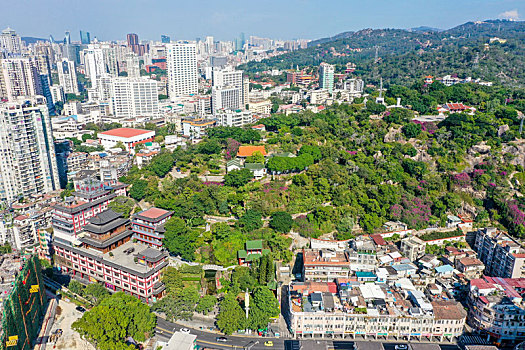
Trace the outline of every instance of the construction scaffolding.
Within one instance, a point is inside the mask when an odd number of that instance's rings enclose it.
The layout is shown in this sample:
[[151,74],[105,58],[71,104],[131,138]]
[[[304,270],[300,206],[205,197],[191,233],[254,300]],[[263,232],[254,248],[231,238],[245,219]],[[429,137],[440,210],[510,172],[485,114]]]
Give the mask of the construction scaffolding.
[[10,284],[8,295],[3,299],[2,308],[2,318],[0,322],[0,350],[28,350],[32,349],[33,343],[39,332],[47,301],[43,279],[41,273],[40,261],[36,255],[24,255],[18,258],[20,265],[19,270]]

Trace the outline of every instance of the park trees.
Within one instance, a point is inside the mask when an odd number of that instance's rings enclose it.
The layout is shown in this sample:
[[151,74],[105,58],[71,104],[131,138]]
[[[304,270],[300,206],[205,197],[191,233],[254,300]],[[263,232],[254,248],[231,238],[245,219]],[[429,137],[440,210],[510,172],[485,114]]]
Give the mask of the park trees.
[[144,341],[151,336],[156,323],[156,317],[150,310],[148,306],[135,297],[126,294],[122,292],[118,292],[104,299],[99,304],[83,314],[82,318],[76,321],[72,324],[72,328],[78,332],[84,337],[94,343],[96,347],[102,350],[131,349],[126,343],[127,338],[131,337],[137,341]]
[[127,197],[121,196],[119,196],[109,203],[109,208],[118,213],[122,214],[123,217],[128,218],[129,218],[135,206],[135,201],[132,199]]
[[270,227],[279,232],[283,233],[287,233],[290,231],[293,224],[293,220],[290,214],[286,212],[280,211],[281,212],[276,212],[272,214],[271,218],[269,223]]
[[253,178],[253,173],[248,169],[243,169],[239,170],[233,170],[224,176],[224,181],[225,185],[233,187],[240,187],[246,184],[252,180]]

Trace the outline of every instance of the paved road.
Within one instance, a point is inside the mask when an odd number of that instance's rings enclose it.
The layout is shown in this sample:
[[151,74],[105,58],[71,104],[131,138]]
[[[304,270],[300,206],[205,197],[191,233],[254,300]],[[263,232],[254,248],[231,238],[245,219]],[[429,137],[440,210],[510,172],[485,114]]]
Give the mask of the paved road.
[[[204,331],[195,329],[191,329],[191,333],[197,335],[197,344],[201,346],[220,350],[227,349],[227,350],[236,349],[240,350],[253,345],[250,349],[255,350],[271,349],[282,350],[299,350],[299,340],[293,340],[278,338],[262,337],[227,336],[227,342],[217,342],[216,338],[223,336],[218,333]],[[170,338],[174,331],[179,330],[185,326],[170,322],[158,317],[156,331],[157,337],[166,340]],[[326,338],[326,342],[329,350],[349,350],[353,349],[354,341],[333,341]],[[395,350],[395,346],[408,343],[384,342],[377,342],[383,345],[383,350]],[[440,345],[441,350],[460,350],[459,346],[452,344]],[[268,347],[264,346],[264,341],[273,341],[273,347]]]
[[[284,350],[284,343],[282,339],[266,337],[254,338],[256,337],[226,336],[228,340],[227,342],[217,342],[215,338],[223,336],[221,334],[193,329],[191,329],[191,333],[197,335],[197,344],[201,346],[216,349],[243,349],[243,348],[253,344],[252,350],[273,349]],[[159,317],[157,319],[157,324],[156,333],[158,337],[165,339],[170,338],[173,333],[173,330],[177,331],[184,327],[176,323],[169,322]],[[264,347],[264,341],[273,341],[274,345],[273,347]],[[258,344],[254,344],[257,340]]]

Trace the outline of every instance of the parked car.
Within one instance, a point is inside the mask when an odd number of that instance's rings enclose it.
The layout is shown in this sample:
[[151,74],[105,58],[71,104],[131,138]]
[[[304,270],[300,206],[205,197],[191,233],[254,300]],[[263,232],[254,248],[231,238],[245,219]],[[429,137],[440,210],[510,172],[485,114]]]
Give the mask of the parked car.
[[190,330],[186,328],[182,328],[181,327],[180,332],[188,334],[190,333]]
[[77,311],[82,312],[82,313],[86,311],[86,309],[81,306],[77,306],[76,309]]
[[394,349],[397,350],[408,350],[408,346],[404,344],[398,344],[400,345],[395,345]]
[[269,347],[273,347],[274,343],[273,345],[273,341],[266,341],[264,344],[264,346]]

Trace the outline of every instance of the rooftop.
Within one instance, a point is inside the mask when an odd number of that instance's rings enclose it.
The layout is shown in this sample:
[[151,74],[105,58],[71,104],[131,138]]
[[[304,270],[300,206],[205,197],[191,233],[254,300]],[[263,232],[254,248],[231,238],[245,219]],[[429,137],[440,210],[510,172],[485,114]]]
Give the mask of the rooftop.
[[267,153],[264,146],[240,146],[237,155],[239,157],[247,157],[253,155],[253,153],[258,152],[256,151],[261,152],[262,155],[266,157]]
[[350,262],[346,253],[329,249],[322,249],[320,250],[303,250],[303,255],[304,265],[313,265],[311,266],[320,265],[332,265],[345,266],[350,268]]
[[138,218],[143,219],[147,221],[157,222],[173,214],[173,212],[158,208],[154,207],[151,208],[146,210],[138,213],[134,215],[134,218]]
[[154,134],[154,131],[141,129],[127,128],[116,128],[118,129],[114,129],[107,131],[103,132],[99,132],[98,135],[103,135],[119,137],[125,138],[129,138],[149,133],[153,132]]
[[[98,261],[103,262],[108,265],[118,268],[130,273],[144,277],[150,276],[154,271],[162,269],[168,263],[165,262],[153,268],[135,261],[136,256],[150,248],[146,245],[141,243],[133,243],[129,241],[114,249],[107,253],[103,253],[96,249],[80,247],[75,247],[64,244],[57,241],[55,244],[62,247],[92,258]],[[162,256],[167,257],[168,253],[161,251]],[[136,254],[132,254],[135,252],[139,252]],[[111,252],[113,256],[109,256]]]

